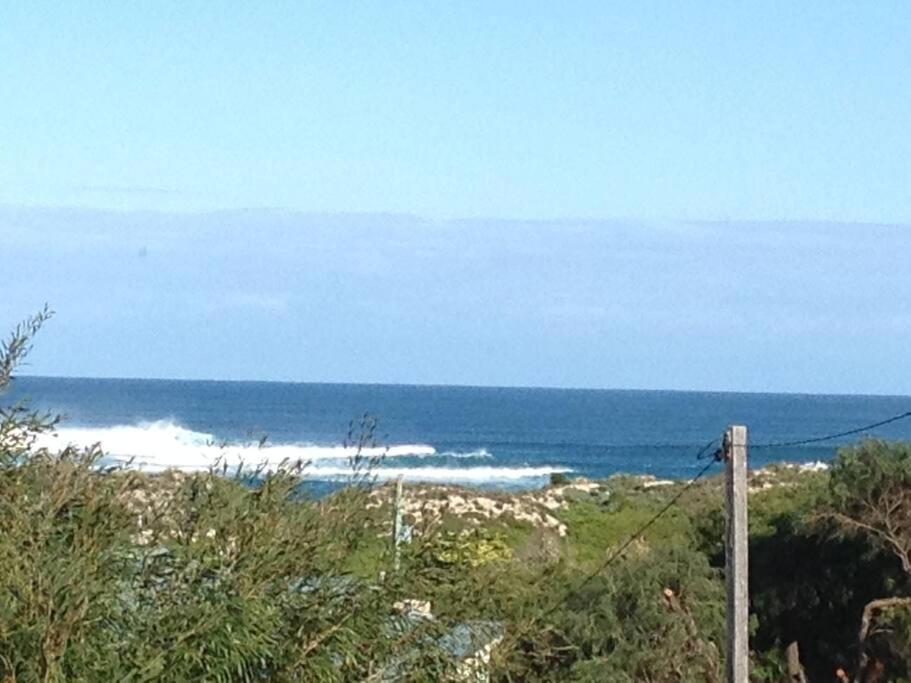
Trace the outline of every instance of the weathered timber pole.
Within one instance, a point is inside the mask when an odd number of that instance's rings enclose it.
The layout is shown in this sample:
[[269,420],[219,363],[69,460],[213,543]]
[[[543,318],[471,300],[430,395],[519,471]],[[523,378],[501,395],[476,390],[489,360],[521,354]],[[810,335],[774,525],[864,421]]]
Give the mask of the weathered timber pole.
[[747,469],[747,427],[738,425],[728,427],[724,439],[726,518],[725,563],[726,587],[726,624],[727,628],[726,667],[726,679],[728,683],[748,683],[749,675],[748,615],[749,611],[748,555],[748,512]]
[[789,644],[785,651],[788,671],[788,681],[791,683],[807,683],[806,673],[801,663],[799,655],[799,646],[797,640]]
[[395,487],[393,527],[393,539],[394,569],[397,573],[400,569],[400,545],[402,541],[403,533],[403,476],[400,475],[396,480]]

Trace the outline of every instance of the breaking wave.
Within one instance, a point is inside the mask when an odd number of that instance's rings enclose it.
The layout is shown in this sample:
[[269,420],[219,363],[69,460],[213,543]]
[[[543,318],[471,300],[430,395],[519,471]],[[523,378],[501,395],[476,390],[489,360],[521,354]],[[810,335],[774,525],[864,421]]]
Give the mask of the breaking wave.
[[42,436],[37,445],[53,450],[60,450],[67,446],[86,448],[100,442],[107,464],[119,464],[150,473],[171,469],[187,471],[203,471],[213,467],[225,465],[231,469],[241,466],[274,469],[288,463],[307,463],[303,476],[310,479],[341,480],[353,474],[348,460],[355,455],[384,459],[371,473],[381,480],[401,477],[411,481],[464,483],[517,482],[546,478],[553,473],[570,471],[566,468],[545,466],[399,466],[389,464],[389,459],[413,458],[422,459],[491,459],[492,455],[484,448],[463,452],[448,450],[439,452],[429,444],[398,444],[358,449],[349,446],[292,443],[258,444],[220,444],[213,434],[191,430],[171,421],[161,421],[104,427],[62,427],[54,434]]
[[[379,480],[395,479],[401,476],[405,481],[435,483],[456,483],[473,484],[496,483],[517,483],[544,480],[553,473],[570,472],[569,468],[544,466],[530,466],[508,467],[484,466],[460,468],[456,467],[393,467],[384,466],[373,469],[372,474]],[[350,469],[317,466],[309,469],[304,474],[305,478],[335,480],[345,480],[350,474]]]

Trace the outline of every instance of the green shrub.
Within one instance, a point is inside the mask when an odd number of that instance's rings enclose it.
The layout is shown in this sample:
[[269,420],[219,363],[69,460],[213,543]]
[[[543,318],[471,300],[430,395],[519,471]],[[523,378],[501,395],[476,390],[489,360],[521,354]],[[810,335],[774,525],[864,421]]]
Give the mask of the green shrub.
[[570,483],[570,480],[565,473],[559,472],[554,472],[550,474],[549,482],[551,486],[564,486]]
[[[724,623],[721,484],[718,478],[700,481],[606,568],[603,561],[663,509],[682,484],[645,489],[639,477],[612,477],[604,494],[571,496],[553,513],[568,529],[566,536],[523,523],[446,517],[420,525],[411,543],[402,548],[400,570],[393,571],[389,524],[371,498],[370,460],[354,458],[351,485],[320,501],[301,497],[301,466],[290,463],[272,472],[168,473],[152,476],[102,467],[100,447],[54,453],[36,448],[36,436],[53,429],[57,419],[19,404],[0,411],[0,680],[21,683],[73,681],[446,681],[456,663],[440,647],[453,624],[474,620],[499,622],[506,634],[493,654],[493,680],[684,683],[719,680]],[[783,673],[783,647],[797,639],[811,677],[829,676],[836,665],[852,671],[872,662],[897,681],[909,677],[911,620],[900,599],[911,594],[911,445],[868,441],[842,451],[830,474],[797,474],[788,468],[772,473],[778,484],[750,495],[753,681],[778,681]],[[45,311],[19,326],[0,348],[0,391],[7,385],[49,312]],[[865,605],[882,596],[899,597],[875,613],[875,623],[861,649],[866,659],[855,665],[857,627]],[[429,600],[436,618],[416,621],[402,616],[402,600]],[[354,444],[370,445],[372,423],[366,419]]]
[[[34,448],[35,436],[54,427],[55,420],[18,405],[3,411],[0,440],[0,679],[22,683],[63,681],[312,680],[359,679],[392,654],[394,639],[376,637],[391,621],[398,596],[393,585],[384,590],[345,576],[345,559],[378,530],[366,511],[369,491],[356,473],[354,485],[323,502],[303,503],[298,494],[300,468],[290,465],[267,474],[239,472],[234,479],[210,473],[187,476],[172,474],[154,477],[100,467],[100,448],[52,453]],[[43,313],[20,326],[0,350],[0,390],[7,384],[47,315]]]

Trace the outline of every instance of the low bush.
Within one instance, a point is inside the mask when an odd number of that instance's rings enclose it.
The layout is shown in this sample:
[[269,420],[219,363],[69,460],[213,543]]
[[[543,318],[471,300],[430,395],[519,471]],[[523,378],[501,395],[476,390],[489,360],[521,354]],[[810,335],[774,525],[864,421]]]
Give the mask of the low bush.
[[[453,653],[480,632],[494,645],[489,672],[493,681],[649,681],[653,683],[720,681],[724,644],[724,612],[721,486],[716,478],[698,483],[618,557],[614,552],[679,493],[681,484],[647,487],[634,477],[613,477],[595,494],[566,495],[563,506],[553,511],[568,533],[521,523],[449,516],[420,526],[402,550],[398,569],[393,561],[389,520],[371,492],[370,462],[354,458],[351,485],[319,500],[301,495],[300,465],[292,462],[271,472],[167,473],[155,476],[105,467],[101,449],[49,451],[36,448],[36,436],[53,429],[57,419],[20,404],[0,410],[0,680],[11,683],[79,681],[455,681],[462,663]],[[797,641],[812,680],[828,680],[836,667],[895,682],[909,678],[911,563],[911,446],[870,440],[840,452],[830,473],[795,475],[751,494],[751,573],[753,680],[771,683],[785,676],[783,648]],[[20,326],[0,349],[0,391],[7,385],[49,313],[43,312]],[[408,614],[415,600],[430,602],[433,619]]]

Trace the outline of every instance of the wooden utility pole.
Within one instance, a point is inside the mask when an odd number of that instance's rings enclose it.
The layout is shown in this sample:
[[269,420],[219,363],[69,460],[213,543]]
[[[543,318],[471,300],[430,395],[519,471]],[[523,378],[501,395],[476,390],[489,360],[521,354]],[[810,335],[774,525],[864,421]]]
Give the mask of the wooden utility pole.
[[397,573],[400,569],[400,546],[403,536],[403,476],[400,475],[396,480],[395,487],[393,533],[394,569]]
[[798,641],[794,641],[787,646],[786,651],[786,659],[788,671],[788,681],[792,683],[807,683],[806,673],[800,661]]
[[745,426],[734,425],[727,429],[724,439],[726,513],[726,534],[725,557],[727,645],[726,654],[726,679],[728,683],[748,683],[749,670],[748,615],[749,588],[748,579],[748,534],[747,447],[747,430]]

